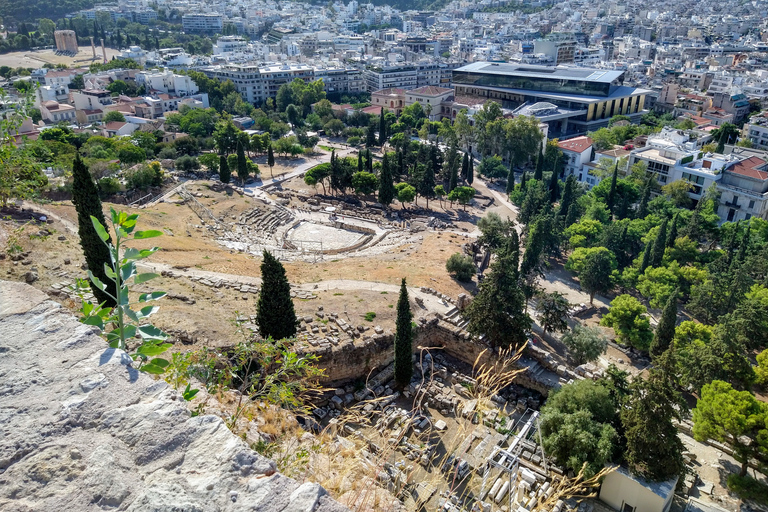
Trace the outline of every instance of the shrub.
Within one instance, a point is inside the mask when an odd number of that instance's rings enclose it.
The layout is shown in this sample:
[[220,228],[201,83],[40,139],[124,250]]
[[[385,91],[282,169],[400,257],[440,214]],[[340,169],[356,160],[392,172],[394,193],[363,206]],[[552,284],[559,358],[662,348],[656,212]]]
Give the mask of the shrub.
[[185,155],[178,158],[175,163],[176,168],[180,170],[185,171],[195,170],[200,168],[200,164],[197,158],[189,155]]
[[364,317],[366,321],[372,322],[376,317],[377,316],[375,312],[369,312],[365,313]]
[[472,258],[457,252],[450,256],[446,263],[446,270],[456,278],[457,280],[466,282],[470,281],[476,272],[476,268]]
[[98,187],[100,192],[102,196],[110,196],[115,194],[121,190],[121,186],[119,180],[113,177],[105,177],[98,180]]
[[175,159],[177,155],[176,151],[173,147],[167,146],[161,149],[157,155],[158,159]]
[[361,141],[360,137],[356,136],[352,136],[347,139],[346,143],[351,146],[355,146],[359,145]]
[[768,505],[768,485],[765,484],[749,476],[740,476],[736,474],[730,474],[727,478],[727,488],[744,500],[751,500],[762,505]]

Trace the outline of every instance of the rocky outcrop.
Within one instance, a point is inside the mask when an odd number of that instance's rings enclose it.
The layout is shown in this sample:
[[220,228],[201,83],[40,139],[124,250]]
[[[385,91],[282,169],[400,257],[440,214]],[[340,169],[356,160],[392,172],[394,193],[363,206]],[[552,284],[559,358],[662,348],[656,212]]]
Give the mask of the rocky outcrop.
[[100,510],[205,512],[231,510],[333,512],[347,510],[327,496],[323,488],[314,483],[301,484],[276,472],[275,463],[254,452],[215,416],[192,416],[177,393],[167,385],[129,367],[130,359],[123,351],[109,349],[102,338],[40,292],[25,284],[0,281],[0,504],[0,511],[72,510],[83,511]]

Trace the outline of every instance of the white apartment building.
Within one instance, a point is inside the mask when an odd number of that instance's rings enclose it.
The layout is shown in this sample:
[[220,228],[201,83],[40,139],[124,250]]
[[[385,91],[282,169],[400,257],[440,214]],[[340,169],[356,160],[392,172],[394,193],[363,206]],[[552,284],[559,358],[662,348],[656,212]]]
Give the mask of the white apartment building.
[[223,16],[219,14],[207,13],[192,13],[182,15],[182,25],[184,32],[208,32],[206,33],[220,32],[223,28]]
[[366,67],[363,73],[368,93],[384,89],[394,88],[413,89],[419,86],[418,70],[416,66],[412,65],[376,65]]
[[748,123],[745,123],[742,133],[742,137],[747,138],[751,141],[754,147],[760,149],[768,149],[768,119],[763,115],[751,117]]
[[292,82],[296,78],[311,81],[314,77],[314,70],[309,66],[302,64],[284,64],[280,65],[242,65],[218,66],[201,69],[207,76],[221,80],[231,80],[245,101],[255,104],[259,104],[270,98],[274,98],[281,84]]
[[171,71],[168,70],[160,72],[149,72],[151,71],[136,73],[136,84],[144,84],[148,91],[150,90],[168,93],[172,93],[179,97],[183,97],[196,94],[199,90],[198,86],[195,83],[189,76],[175,74]]
[[234,53],[244,53],[248,51],[248,42],[243,37],[231,35],[229,36],[223,36],[219,37],[213,47],[213,55],[224,55]]
[[564,172],[565,176],[574,175],[579,182],[587,183],[590,188],[598,182],[596,177],[592,176],[584,166],[591,162],[593,153],[592,139],[586,136],[582,136],[557,142],[558,146],[563,153],[564,157]]

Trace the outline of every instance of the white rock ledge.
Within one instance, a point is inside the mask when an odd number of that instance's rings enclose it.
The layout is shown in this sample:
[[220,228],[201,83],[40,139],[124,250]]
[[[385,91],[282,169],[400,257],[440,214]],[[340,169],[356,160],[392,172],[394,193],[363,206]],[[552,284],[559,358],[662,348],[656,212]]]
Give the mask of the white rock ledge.
[[131,359],[122,351],[108,349],[104,340],[45,295],[24,283],[0,281],[0,511],[81,511],[104,510],[197,512],[228,511],[340,512],[348,510],[331,499],[320,485],[295,481],[276,472],[275,463],[254,452],[215,416],[192,417],[176,392],[164,384],[125,366]]

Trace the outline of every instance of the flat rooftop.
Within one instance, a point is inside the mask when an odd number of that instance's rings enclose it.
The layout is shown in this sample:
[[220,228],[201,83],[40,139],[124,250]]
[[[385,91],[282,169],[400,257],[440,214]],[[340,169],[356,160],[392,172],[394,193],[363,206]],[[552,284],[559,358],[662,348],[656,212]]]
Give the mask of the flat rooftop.
[[510,63],[477,62],[455,69],[458,72],[471,72],[491,74],[523,76],[534,78],[565,79],[601,83],[611,83],[623,75],[625,71],[557,66],[544,66]]

